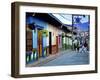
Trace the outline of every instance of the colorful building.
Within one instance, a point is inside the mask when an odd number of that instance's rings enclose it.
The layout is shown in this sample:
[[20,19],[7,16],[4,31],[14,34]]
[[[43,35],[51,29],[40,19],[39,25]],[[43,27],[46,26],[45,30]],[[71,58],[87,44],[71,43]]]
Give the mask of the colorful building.
[[75,33],[77,32],[72,32],[72,26],[67,24],[63,24],[58,18],[57,20],[57,17],[50,13],[51,14],[45,13],[26,13],[26,64],[32,63],[42,57],[43,58],[52,54],[58,54],[56,53],[63,51],[61,50],[65,50],[72,49],[72,36],[77,34]]

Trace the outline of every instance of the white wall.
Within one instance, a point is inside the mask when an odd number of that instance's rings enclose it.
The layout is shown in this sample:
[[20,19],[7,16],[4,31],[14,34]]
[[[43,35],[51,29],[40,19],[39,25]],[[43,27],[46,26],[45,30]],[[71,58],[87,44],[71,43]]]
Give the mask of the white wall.
[[[98,57],[99,58],[98,61],[99,73],[95,74],[89,74],[73,75],[58,76],[46,77],[33,78],[29,78],[15,79],[10,77],[11,63],[10,58],[11,60],[11,2],[16,1],[14,0],[0,0],[1,1],[0,4],[0,80],[34,80],[32,79],[37,80],[100,80],[100,54],[98,54]],[[97,6],[99,7],[99,10],[100,10],[100,6],[99,6],[100,2],[100,0],[15,0],[18,1],[27,1],[46,3],[64,4],[82,5]],[[100,24],[99,22],[98,32],[100,32],[99,29],[100,31]],[[98,44],[100,44],[100,37],[98,37],[98,42],[99,40]],[[98,16],[98,21],[100,21],[100,16]],[[98,14],[100,14],[100,11],[99,11],[98,10]],[[99,51],[98,53],[100,52],[100,48]],[[99,48],[100,46],[100,45],[98,46]],[[100,33],[99,34],[100,36]]]
[[[52,45],[56,45],[56,36],[58,36],[58,31],[59,29],[54,26],[50,24],[48,24],[48,29],[47,27],[48,32],[52,32]],[[49,42],[49,37],[48,35],[47,42]],[[49,44],[48,43],[48,45],[49,45]]]

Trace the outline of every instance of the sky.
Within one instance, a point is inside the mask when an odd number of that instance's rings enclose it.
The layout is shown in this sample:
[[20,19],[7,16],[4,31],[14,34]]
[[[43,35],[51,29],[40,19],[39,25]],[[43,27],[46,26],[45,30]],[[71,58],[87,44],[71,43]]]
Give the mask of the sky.
[[[76,15],[78,16],[74,16],[73,19],[74,17],[74,26],[78,28],[79,30],[84,31],[88,31],[89,29],[89,16],[87,15],[84,16],[86,17],[82,16]],[[72,14],[64,14],[58,13],[60,14],[51,14],[57,18],[55,19],[57,19],[63,24],[65,24],[72,25]],[[75,23],[75,21],[77,17],[81,18],[80,21],[80,23]],[[81,14],[80,13],[80,15],[81,15]]]

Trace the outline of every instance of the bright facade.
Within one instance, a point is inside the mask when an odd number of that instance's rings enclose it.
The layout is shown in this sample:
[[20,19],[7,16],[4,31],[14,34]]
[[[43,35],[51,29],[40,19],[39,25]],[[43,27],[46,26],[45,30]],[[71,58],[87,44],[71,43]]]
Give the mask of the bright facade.
[[[71,36],[71,32],[69,31],[67,32],[63,31],[64,30],[60,28],[61,26],[62,25],[55,20],[54,24],[55,23],[54,25],[44,20],[42,20],[31,15],[28,15],[26,18],[26,36],[27,34],[26,39],[27,37],[26,41],[27,45],[26,46],[26,63],[30,63],[35,61],[42,57],[45,57],[50,55],[51,54],[55,54],[63,50],[71,49],[72,47],[72,40],[70,34]],[[55,25],[56,23],[57,25],[57,26]]]

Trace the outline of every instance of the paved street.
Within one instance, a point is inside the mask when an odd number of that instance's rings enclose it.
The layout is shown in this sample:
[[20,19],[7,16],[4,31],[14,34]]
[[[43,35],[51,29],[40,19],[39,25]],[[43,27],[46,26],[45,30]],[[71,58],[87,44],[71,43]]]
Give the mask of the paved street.
[[78,65],[85,64],[89,64],[89,53],[79,53],[75,51],[70,51],[66,50],[68,51],[63,51],[63,52],[51,55],[45,58],[42,58],[35,62],[36,63],[28,64],[27,67],[31,67],[42,66],[55,66],[68,65]]
[[40,65],[41,66],[53,66],[66,65],[78,65],[85,64],[89,64],[89,53],[78,53],[74,51],[72,51],[68,53],[65,52],[61,55],[58,57],[57,57],[54,59],[44,64]]

